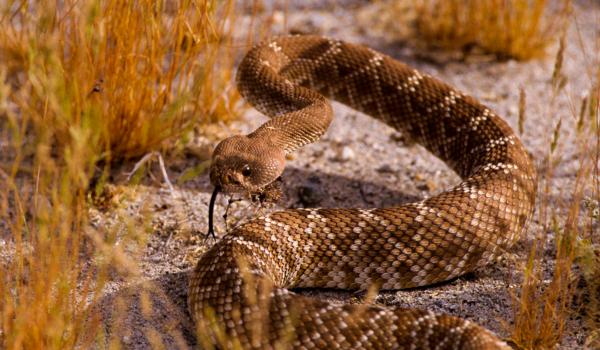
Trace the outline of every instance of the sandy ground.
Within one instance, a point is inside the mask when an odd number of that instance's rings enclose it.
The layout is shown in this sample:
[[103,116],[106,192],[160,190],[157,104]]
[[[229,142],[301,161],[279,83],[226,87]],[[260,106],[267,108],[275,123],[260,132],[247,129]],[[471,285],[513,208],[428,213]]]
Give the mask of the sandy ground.
[[[290,1],[287,26],[297,31],[315,32],[350,41],[367,44],[437,77],[482,100],[502,116],[516,129],[520,86],[527,92],[527,116],[522,140],[540,164],[549,146],[554,126],[562,117],[562,132],[558,149],[563,158],[556,172],[556,186],[552,188],[551,197],[559,203],[573,186],[578,156],[575,142],[573,108],[592,84],[588,72],[594,65],[594,43],[600,35],[600,2],[582,1],[576,3],[577,28],[573,25],[568,32],[563,72],[567,79],[565,90],[552,101],[551,78],[556,47],[551,48],[546,59],[523,62],[512,61],[498,62],[483,57],[460,61],[434,54],[427,57],[403,43],[388,42],[364,19],[365,1],[342,1],[344,6],[334,6],[335,1]],[[207,249],[201,235],[206,231],[207,209],[211,188],[206,174],[176,187],[178,197],[174,198],[158,183],[120,188],[125,194],[119,210],[93,213],[95,224],[119,226],[125,217],[139,223],[149,216],[147,244],[129,250],[140,271],[138,278],[110,281],[101,304],[105,317],[106,331],[118,336],[126,349],[147,349],[154,338],[169,348],[188,348],[196,345],[186,303],[189,273],[198,257]],[[306,207],[363,207],[388,206],[429,196],[458,183],[458,177],[443,164],[419,146],[409,144],[399,133],[379,122],[336,103],[334,123],[322,140],[301,150],[289,163],[284,175],[286,198],[277,208]],[[456,315],[476,322],[505,337],[513,314],[511,293],[517,293],[522,261],[527,253],[532,234],[541,231],[535,220],[527,236],[493,265],[445,284],[422,289],[381,293],[376,301],[386,305],[423,308]],[[198,139],[196,156],[168,161],[171,178],[176,179],[186,168],[205,160],[216,140],[231,134],[249,132],[266,119],[250,109],[239,122],[211,130],[212,137]],[[580,349],[587,333],[579,316],[574,315],[569,321],[561,349]],[[250,219],[256,212],[247,202],[237,202],[230,207],[229,228]],[[358,302],[357,296],[349,292],[309,290],[301,293],[341,302]],[[221,217],[227,201],[222,197],[217,211],[218,235],[226,234]],[[152,312],[145,309],[141,290],[147,291],[154,306]],[[116,313],[115,300],[125,299],[125,314]],[[554,254],[551,234],[544,255],[550,259]],[[275,16],[274,31],[282,31],[281,16]],[[545,276],[549,276],[553,264],[545,265]]]

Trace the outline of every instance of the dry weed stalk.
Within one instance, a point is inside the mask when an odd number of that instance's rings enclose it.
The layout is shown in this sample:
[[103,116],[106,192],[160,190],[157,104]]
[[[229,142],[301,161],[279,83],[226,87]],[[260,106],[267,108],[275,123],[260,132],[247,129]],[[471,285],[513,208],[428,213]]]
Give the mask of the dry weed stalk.
[[[579,165],[573,187],[561,193],[566,197],[557,203],[550,203],[551,188],[557,185],[554,179],[554,171],[561,163],[561,156],[558,151],[561,138],[562,118],[558,120],[549,141],[547,154],[543,162],[540,184],[538,215],[542,227],[533,241],[529,256],[524,268],[523,280],[520,287],[519,295],[515,296],[514,315],[514,323],[511,328],[511,341],[518,349],[545,349],[554,348],[559,345],[564,334],[567,321],[572,314],[579,311],[573,309],[573,302],[579,294],[588,300],[582,306],[588,316],[589,329],[593,330],[598,328],[599,302],[598,298],[600,269],[600,250],[593,243],[599,238],[592,232],[599,226],[598,218],[586,214],[585,202],[589,195],[597,201],[599,193],[598,180],[598,172],[600,149],[600,135],[594,125],[598,123],[598,102],[592,100],[599,94],[600,69],[597,77],[590,77],[591,91],[582,98],[580,111],[572,111],[577,131],[576,145],[579,156]],[[563,93],[567,80],[562,72],[565,43],[563,35],[556,57],[551,81],[552,93],[548,109],[550,113],[557,95]],[[543,275],[543,266],[549,263],[544,256],[548,234],[555,243],[552,273],[550,277]],[[591,349],[598,341],[598,333],[592,331],[587,340],[587,344]],[[577,290],[580,277],[586,280],[587,288],[582,291]],[[575,263],[580,267],[581,275],[574,271]]]
[[584,197],[582,210],[587,210],[587,217],[581,229],[582,233],[577,246],[577,263],[580,268],[585,287],[580,294],[586,326],[590,331],[586,339],[585,346],[590,349],[600,348],[600,238],[598,234],[600,230],[600,66],[596,70],[595,82],[582,103],[580,115],[581,125],[580,133],[582,134],[588,131],[590,136],[588,143],[590,143],[592,164],[589,196]]
[[519,87],[519,99],[518,120],[518,128],[519,134],[523,134],[526,115],[525,110],[526,112],[526,93],[523,87]]

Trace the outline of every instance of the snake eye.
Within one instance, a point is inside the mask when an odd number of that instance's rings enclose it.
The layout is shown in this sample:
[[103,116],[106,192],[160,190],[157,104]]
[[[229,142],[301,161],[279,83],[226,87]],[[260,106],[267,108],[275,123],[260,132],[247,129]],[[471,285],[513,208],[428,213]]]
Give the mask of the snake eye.
[[244,165],[244,167],[242,169],[242,175],[245,177],[247,177],[251,175],[251,170],[249,166],[250,165]]

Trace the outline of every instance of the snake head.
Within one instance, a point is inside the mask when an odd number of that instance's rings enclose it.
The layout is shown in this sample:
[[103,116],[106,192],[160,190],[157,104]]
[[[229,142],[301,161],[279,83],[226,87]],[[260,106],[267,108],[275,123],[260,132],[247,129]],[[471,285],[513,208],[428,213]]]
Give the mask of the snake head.
[[220,142],[213,152],[210,170],[210,178],[212,185],[226,193],[246,193],[250,195],[261,194],[265,188],[279,178],[285,168],[285,155],[283,151],[263,139],[254,139],[243,136],[233,136]]

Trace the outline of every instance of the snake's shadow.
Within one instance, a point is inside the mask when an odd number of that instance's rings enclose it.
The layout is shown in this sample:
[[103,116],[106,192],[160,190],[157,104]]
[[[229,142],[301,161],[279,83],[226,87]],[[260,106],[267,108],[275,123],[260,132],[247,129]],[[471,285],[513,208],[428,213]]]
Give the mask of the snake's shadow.
[[[385,184],[375,181],[353,178],[343,175],[327,173],[319,170],[305,169],[288,165],[282,175],[284,199],[281,205],[286,208],[303,207],[387,207],[414,201],[422,198],[389,188]],[[212,193],[213,189],[207,174],[185,183],[184,187],[205,193]]]
[[326,208],[337,207],[343,207],[347,208],[354,207],[387,207],[415,201],[420,199],[419,197],[389,188],[385,184],[375,181],[353,178],[342,175],[328,173],[317,170],[312,170],[293,167],[287,167],[282,176],[284,184],[284,206],[289,208],[298,207],[322,207]]
[[[321,207],[325,208],[340,207],[348,208],[355,207],[363,208],[368,207],[388,207],[416,201],[423,198],[390,188],[379,179],[369,180],[354,178],[343,175],[328,173],[319,170],[307,169],[292,166],[288,166],[282,175],[283,187],[283,199],[277,204],[283,208],[316,207]],[[207,174],[205,174],[182,185],[183,188],[207,194],[212,193],[213,189]],[[157,187],[161,184],[152,184]]]

